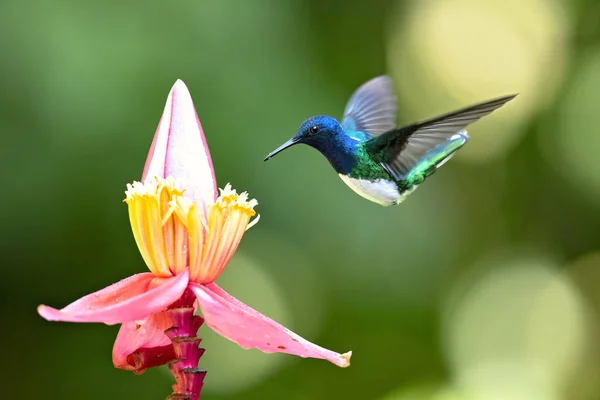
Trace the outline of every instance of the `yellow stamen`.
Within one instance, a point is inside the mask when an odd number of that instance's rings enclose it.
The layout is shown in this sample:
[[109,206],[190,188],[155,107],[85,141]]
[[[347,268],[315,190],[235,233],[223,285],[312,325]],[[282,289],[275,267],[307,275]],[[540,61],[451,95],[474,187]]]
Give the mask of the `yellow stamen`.
[[220,192],[220,196],[213,205],[209,207],[206,229],[206,235],[203,245],[201,255],[194,260],[190,259],[190,279],[199,283],[209,283],[213,281],[222,273],[235,251],[249,223],[251,217],[257,214],[253,208],[257,205],[257,201],[253,199],[248,202],[248,194],[244,192],[239,194],[228,184]]
[[156,179],[145,184],[135,182],[127,186],[125,201],[128,205],[133,234],[143,258],[151,272],[160,277],[167,277],[181,273],[188,266],[190,270],[190,280],[199,283],[209,283],[214,281],[222,272],[234,253],[245,231],[258,221],[258,216],[249,224],[250,218],[256,214],[253,209],[257,204],[256,199],[248,200],[248,193],[237,194],[229,184],[222,190],[218,199],[206,211],[198,209],[196,204],[183,196],[184,191],[177,189],[171,177],[164,179]]

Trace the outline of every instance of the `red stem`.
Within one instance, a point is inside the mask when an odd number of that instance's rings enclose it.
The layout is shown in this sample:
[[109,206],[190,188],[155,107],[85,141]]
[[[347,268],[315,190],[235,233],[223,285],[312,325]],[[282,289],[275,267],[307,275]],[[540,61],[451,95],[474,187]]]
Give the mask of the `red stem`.
[[165,334],[171,339],[175,355],[175,359],[169,362],[169,368],[174,377],[176,382],[173,386],[173,392],[166,400],[199,400],[206,371],[198,368],[199,360],[205,350],[199,347],[201,339],[197,336],[197,332],[204,321],[200,316],[194,315],[194,305],[195,297],[191,291],[186,290],[181,299],[169,306],[167,312],[172,321],[174,326],[166,330]]

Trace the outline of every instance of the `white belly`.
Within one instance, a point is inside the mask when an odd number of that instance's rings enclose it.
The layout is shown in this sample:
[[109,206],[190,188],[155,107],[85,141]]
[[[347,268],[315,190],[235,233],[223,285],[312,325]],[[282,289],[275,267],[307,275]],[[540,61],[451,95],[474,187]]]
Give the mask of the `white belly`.
[[361,196],[369,200],[384,206],[389,206],[397,203],[400,197],[400,194],[397,186],[395,182],[382,179],[371,181],[364,179],[360,179],[352,178],[346,175],[339,174],[340,178],[354,191]]

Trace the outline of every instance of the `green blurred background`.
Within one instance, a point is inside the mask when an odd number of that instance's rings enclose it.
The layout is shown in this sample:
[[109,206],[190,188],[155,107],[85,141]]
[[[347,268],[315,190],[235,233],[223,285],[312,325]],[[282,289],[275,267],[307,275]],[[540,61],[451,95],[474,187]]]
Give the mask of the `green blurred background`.
[[[118,327],[98,324],[49,323],[37,316],[36,305],[43,303],[59,307],[129,275],[146,270],[131,234],[124,199],[125,184],[138,179],[169,90],[177,78],[183,79],[191,91],[210,146],[219,186],[228,182],[258,198],[261,222],[249,232],[219,283],[232,294],[314,342],[340,352],[353,350],[352,367],[342,370],[326,362],[240,349],[205,328],[200,331],[207,351],[201,362],[208,372],[202,399],[544,400],[600,400],[600,212],[600,27],[600,4],[595,0],[326,1],[322,0],[105,1],[101,2],[5,0],[0,2],[0,110],[2,198],[0,296],[3,315],[1,397],[36,399],[163,399],[170,393],[171,375],[159,368],[138,376],[112,367],[111,349]],[[361,83],[384,72],[393,76],[399,98],[399,120],[404,124],[508,93],[522,93],[517,99],[472,127],[470,144],[399,207],[384,208],[364,200],[346,188],[321,155],[306,147],[295,147],[265,164],[262,157],[293,135],[303,119],[316,114],[341,115],[347,98]]]

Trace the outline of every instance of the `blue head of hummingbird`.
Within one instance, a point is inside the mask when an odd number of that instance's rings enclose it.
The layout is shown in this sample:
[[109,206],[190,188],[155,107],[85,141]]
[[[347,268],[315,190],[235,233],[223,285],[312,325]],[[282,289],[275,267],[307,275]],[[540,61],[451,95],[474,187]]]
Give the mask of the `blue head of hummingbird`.
[[517,95],[510,95],[481,103],[420,122],[401,127],[396,126],[396,100],[391,79],[385,75],[368,81],[356,90],[348,101],[341,122],[330,116],[315,116],[304,121],[294,136],[267,156],[265,162],[286,148],[302,143],[311,146],[324,155],[341,178],[356,193],[369,200],[384,206],[399,204],[422,183],[453,156],[470,139],[465,128],[513,99]]

